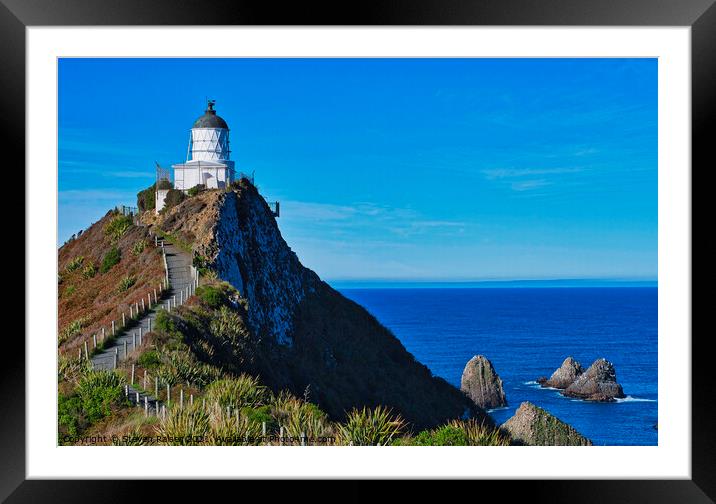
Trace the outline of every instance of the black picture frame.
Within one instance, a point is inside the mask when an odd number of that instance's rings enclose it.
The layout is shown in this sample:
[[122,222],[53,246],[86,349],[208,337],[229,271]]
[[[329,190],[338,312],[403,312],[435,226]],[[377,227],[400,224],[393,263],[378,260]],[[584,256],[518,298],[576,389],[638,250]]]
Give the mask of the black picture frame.
[[[278,5],[271,2],[172,0],[126,0],[122,1],[76,0],[0,0],[0,95],[3,144],[15,146],[16,158],[6,162],[24,166],[25,124],[25,28],[31,26],[143,25],[525,25],[624,26],[691,26],[692,56],[692,180],[698,166],[703,173],[713,164],[712,143],[707,127],[716,115],[716,7],[713,0],[408,0],[386,2],[366,1],[358,3],[294,3]],[[592,502],[711,502],[716,498],[716,437],[714,433],[714,381],[708,374],[711,369],[708,332],[683,334],[686,344],[691,335],[692,361],[692,480],[526,481],[516,483],[480,482],[480,491],[497,490],[512,497],[521,493],[533,500]],[[0,419],[0,498],[9,502],[85,501],[116,502],[137,499],[149,486],[118,481],[47,481],[25,480],[25,347],[23,339],[5,337],[5,352],[24,357],[4,361],[1,368],[2,391],[12,391],[12,407],[4,407]],[[341,500],[355,500],[375,492],[370,483],[352,483],[341,494]],[[202,484],[173,482],[172,486],[186,497],[207,491]],[[243,482],[245,492],[256,492]],[[221,489],[211,490],[217,498]]]

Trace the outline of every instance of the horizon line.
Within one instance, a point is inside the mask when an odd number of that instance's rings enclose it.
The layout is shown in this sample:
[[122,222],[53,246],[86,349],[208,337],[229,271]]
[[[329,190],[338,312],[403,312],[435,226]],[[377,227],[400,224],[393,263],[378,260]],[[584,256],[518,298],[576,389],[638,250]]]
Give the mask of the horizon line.
[[558,278],[554,279],[500,279],[466,280],[378,279],[325,279],[326,283],[335,288],[365,287],[384,288],[416,287],[431,288],[510,287],[516,288],[543,287],[551,287],[555,288],[564,287],[658,287],[658,279],[646,278]]

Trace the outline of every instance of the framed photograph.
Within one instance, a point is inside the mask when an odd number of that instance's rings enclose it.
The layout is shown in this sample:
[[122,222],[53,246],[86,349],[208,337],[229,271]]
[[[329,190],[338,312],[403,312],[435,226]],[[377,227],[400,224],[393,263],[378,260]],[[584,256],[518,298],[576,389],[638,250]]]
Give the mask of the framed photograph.
[[712,502],[716,493],[706,336],[692,333],[692,166],[707,163],[707,120],[714,114],[716,8],[711,0],[605,5],[590,1],[416,3],[365,6],[350,16],[327,8],[280,10],[248,2],[198,5],[166,1],[138,4],[1,0],[5,149],[25,171],[25,341],[8,338],[10,359],[2,383],[17,399],[2,417],[2,498],[14,503],[43,498],[85,500],[136,493],[120,479],[401,479],[528,480],[518,488],[537,500],[601,502]]

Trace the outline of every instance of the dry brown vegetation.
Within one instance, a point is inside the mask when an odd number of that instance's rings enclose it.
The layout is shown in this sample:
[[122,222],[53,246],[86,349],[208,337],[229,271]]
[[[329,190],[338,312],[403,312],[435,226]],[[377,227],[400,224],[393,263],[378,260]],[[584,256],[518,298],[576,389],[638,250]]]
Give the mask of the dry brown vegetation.
[[[58,315],[59,347],[61,353],[76,352],[85,340],[105,327],[109,330],[112,319],[121,323],[121,313],[129,313],[129,305],[139,301],[159,286],[165,276],[161,254],[152,244],[146,228],[132,225],[113,233],[110,224],[116,215],[109,211],[101,220],[95,223],[77,238],[68,242],[58,250]],[[102,273],[103,258],[115,246],[121,253],[120,262]],[[127,287],[127,278],[133,279],[134,283]],[[146,242],[144,247],[136,245],[142,241]]]

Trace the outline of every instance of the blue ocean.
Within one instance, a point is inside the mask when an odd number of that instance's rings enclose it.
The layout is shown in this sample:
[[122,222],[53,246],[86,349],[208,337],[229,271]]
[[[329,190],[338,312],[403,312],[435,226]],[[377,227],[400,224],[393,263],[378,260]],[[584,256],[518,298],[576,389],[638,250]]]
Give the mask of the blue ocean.
[[[530,401],[571,425],[598,445],[654,445],[658,444],[657,419],[657,287],[630,287],[562,288],[359,288],[339,289],[344,295],[362,305],[395,334],[407,349],[436,375],[459,387],[464,364],[474,355],[483,354],[490,359],[504,383],[509,407],[490,411],[499,424],[509,418],[522,401]],[[614,403],[593,403],[565,398],[558,391],[540,388],[534,381],[541,376],[549,377],[570,354],[586,368],[597,358],[604,357],[613,363],[627,398]]]

